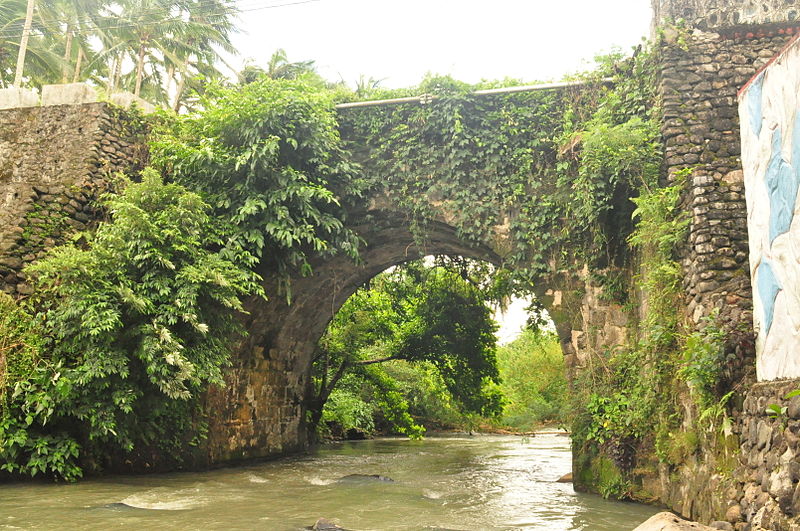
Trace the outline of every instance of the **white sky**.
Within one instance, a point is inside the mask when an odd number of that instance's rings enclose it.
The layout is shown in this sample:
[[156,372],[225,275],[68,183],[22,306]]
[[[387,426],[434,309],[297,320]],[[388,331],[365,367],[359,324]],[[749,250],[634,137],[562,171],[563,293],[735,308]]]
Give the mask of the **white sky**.
[[531,302],[527,299],[520,299],[514,298],[504,312],[497,310],[493,316],[500,326],[497,332],[498,344],[503,345],[508,344],[517,338],[521,334],[523,327],[527,324],[528,313],[524,310]]
[[240,64],[248,57],[264,67],[275,49],[285,48],[290,61],[315,60],[320,74],[332,81],[343,79],[353,86],[360,75],[384,80],[381,86],[393,88],[416,85],[427,72],[446,74],[470,83],[485,79],[519,78],[525,82],[558,80],[565,74],[581,70],[586,61],[617,46],[627,51],[648,35],[651,15],[650,0],[398,0],[318,0],[300,4],[264,9],[265,6],[286,4],[297,0],[239,0],[241,32],[233,38],[241,55],[234,62]]

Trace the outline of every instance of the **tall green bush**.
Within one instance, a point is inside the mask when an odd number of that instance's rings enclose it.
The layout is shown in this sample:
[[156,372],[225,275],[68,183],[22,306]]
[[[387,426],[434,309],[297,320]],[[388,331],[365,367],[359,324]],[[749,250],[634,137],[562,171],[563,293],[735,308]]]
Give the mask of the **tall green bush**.
[[[160,444],[152,435],[191,430],[191,409],[179,404],[193,402],[208,383],[222,383],[222,369],[228,362],[231,337],[240,331],[233,313],[241,309],[241,296],[261,293],[260,278],[248,268],[252,260],[245,250],[230,245],[220,224],[209,215],[209,207],[199,196],[176,184],[164,184],[156,172],[146,170],[141,183],[130,183],[121,195],[108,197],[105,204],[113,220],[100,225],[84,246],[69,245],[57,248],[27,270],[34,284],[44,339],[34,370],[16,382],[3,410],[0,452],[6,470],[27,474],[46,473],[71,479],[80,474],[78,450],[84,451],[83,462],[114,452],[133,450],[137,444]],[[39,446],[50,447],[50,454],[61,456],[63,460],[40,463],[34,459]],[[172,454],[178,448],[162,448]]]

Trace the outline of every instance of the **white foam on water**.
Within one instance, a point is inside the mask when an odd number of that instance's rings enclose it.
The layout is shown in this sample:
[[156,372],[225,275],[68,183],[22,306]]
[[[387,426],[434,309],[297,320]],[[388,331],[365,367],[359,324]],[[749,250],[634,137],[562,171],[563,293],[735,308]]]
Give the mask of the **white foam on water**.
[[322,486],[333,484],[336,480],[323,480],[322,478],[316,477],[306,477],[305,480],[309,483],[313,485]]
[[425,489],[427,490],[423,490],[423,497],[433,500],[438,500],[442,498],[443,494],[439,492],[429,490]]
[[253,474],[248,475],[248,479],[251,483],[262,484],[269,483],[269,480],[265,478],[257,476]]
[[143,509],[173,511],[186,510],[207,504],[207,500],[200,496],[198,489],[186,489],[175,491],[170,491],[163,489],[154,489],[149,491],[131,495],[121,500],[121,502],[132,507]]

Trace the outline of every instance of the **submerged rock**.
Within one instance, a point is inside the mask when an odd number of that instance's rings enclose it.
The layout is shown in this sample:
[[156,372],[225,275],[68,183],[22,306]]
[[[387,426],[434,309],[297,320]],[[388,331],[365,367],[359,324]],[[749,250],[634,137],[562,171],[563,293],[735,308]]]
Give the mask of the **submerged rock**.
[[314,525],[308,528],[313,531],[347,531],[346,529],[324,518],[319,518]]
[[352,474],[341,477],[336,481],[345,483],[354,482],[394,482],[394,480],[388,477],[375,474],[370,475],[364,474]]
[[703,525],[698,523],[685,520],[669,512],[662,512],[655,515],[634,529],[633,531],[714,531],[714,528]]
[[148,509],[133,506],[122,502],[113,502],[115,503],[110,503],[94,508],[97,509],[107,509],[121,511],[126,511],[130,510],[135,511],[142,510],[146,510]]

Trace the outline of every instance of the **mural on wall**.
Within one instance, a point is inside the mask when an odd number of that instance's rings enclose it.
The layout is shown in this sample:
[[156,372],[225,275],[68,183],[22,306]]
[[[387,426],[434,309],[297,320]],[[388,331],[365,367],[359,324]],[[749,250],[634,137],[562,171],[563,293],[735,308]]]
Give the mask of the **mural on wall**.
[[754,301],[754,324],[757,337],[757,374],[759,380],[800,377],[800,193],[800,111],[800,42],[796,39],[741,91],[739,101],[742,142],[742,156],[747,204],[751,275]]

